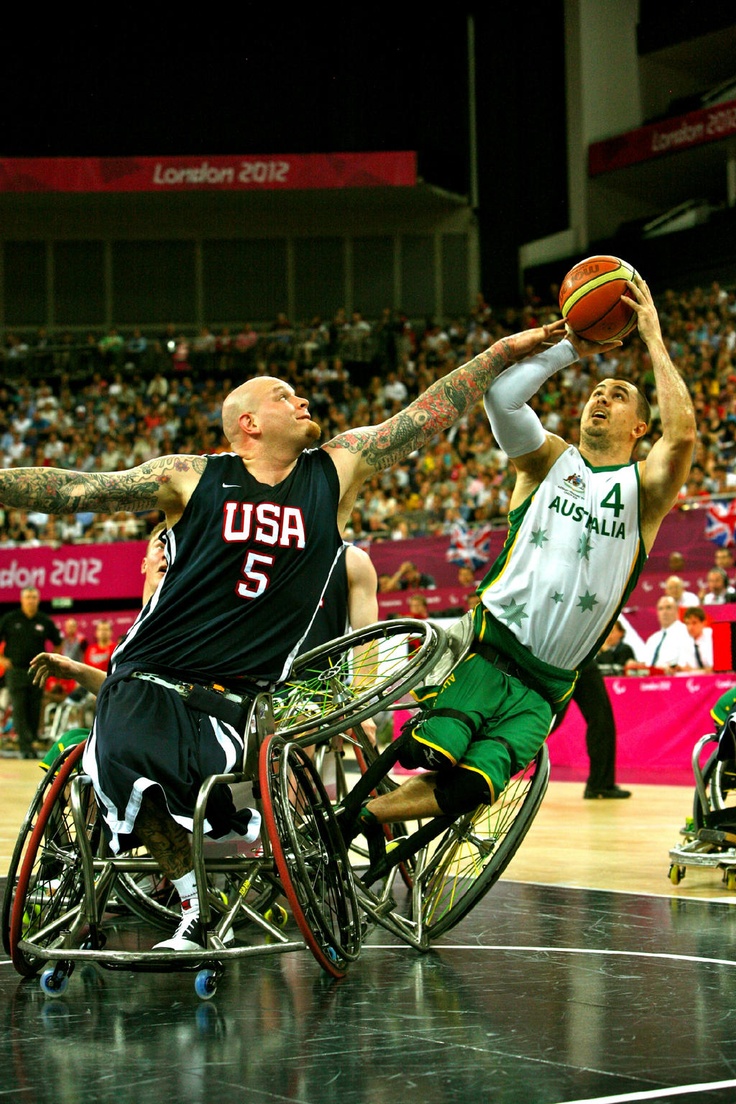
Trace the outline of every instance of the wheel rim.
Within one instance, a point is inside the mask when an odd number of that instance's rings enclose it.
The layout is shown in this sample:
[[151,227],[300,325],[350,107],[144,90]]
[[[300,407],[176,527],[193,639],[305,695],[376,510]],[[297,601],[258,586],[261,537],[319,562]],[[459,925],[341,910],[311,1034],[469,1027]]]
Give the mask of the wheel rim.
[[272,735],[263,745],[261,751],[261,775],[264,817],[278,869],[296,921],[310,949],[325,970],[334,976],[343,976],[347,963],[357,957],[360,949],[359,910],[355,896],[349,864],[329,802],[317,774],[305,753],[296,744],[287,744]]

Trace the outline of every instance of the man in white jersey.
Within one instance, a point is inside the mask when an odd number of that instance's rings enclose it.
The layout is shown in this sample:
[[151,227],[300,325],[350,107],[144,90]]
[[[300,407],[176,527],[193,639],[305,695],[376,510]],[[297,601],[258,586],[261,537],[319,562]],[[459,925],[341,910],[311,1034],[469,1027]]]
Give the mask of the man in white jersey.
[[400,762],[430,769],[391,792],[368,801],[359,813],[362,826],[443,814],[456,816],[497,798],[513,773],[532,760],[547,736],[554,716],[570,699],[580,667],[600,648],[634,584],[659,529],[689,471],[695,439],[695,417],[687,388],[667,353],[653,300],[645,282],[638,277],[623,297],[638,314],[638,332],[647,347],[654,374],[662,431],[645,460],[632,464],[633,449],[648,430],[649,408],[646,398],[627,380],[605,378],[592,392],[581,415],[579,449],[544,429],[527,402],[551,375],[591,351],[590,344],[571,334],[557,345],[510,367],[492,382],[484,399],[496,440],[513,461],[517,474],[509,516],[509,534],[502,553],[478,588],[481,601],[476,610],[472,651],[442,685],[433,705],[401,738]]

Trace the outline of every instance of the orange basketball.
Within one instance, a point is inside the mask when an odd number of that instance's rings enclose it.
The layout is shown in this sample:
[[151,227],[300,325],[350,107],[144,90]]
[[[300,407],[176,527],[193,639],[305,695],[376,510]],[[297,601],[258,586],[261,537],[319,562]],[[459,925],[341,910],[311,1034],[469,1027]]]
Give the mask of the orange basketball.
[[614,340],[621,340],[636,326],[637,318],[633,308],[621,300],[621,295],[630,292],[625,280],[633,280],[636,274],[634,267],[615,256],[597,255],[580,261],[566,275],[560,289],[559,303],[562,314],[575,334],[587,340],[603,343]]

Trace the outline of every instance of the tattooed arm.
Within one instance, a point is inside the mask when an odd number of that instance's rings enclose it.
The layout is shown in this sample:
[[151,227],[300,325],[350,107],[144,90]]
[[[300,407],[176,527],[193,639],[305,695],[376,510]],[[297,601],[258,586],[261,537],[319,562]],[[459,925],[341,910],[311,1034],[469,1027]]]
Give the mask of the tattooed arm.
[[361,484],[375,472],[391,466],[428,442],[439,432],[450,427],[478,402],[493,379],[511,364],[535,353],[547,342],[555,342],[565,335],[565,323],[561,320],[550,325],[527,330],[500,340],[488,349],[433,384],[404,410],[379,425],[346,431],[324,445],[329,450],[340,476],[342,492],[341,514],[351,508]]
[[139,511],[157,508],[165,512],[168,524],[173,524],[182,513],[206,465],[206,459],[196,456],[176,455],[154,459],[127,471],[103,473],[97,472],[77,472],[51,468],[13,468],[0,470],[0,504],[27,509],[34,509],[53,514],[75,513],[81,511],[107,511],[113,509]]

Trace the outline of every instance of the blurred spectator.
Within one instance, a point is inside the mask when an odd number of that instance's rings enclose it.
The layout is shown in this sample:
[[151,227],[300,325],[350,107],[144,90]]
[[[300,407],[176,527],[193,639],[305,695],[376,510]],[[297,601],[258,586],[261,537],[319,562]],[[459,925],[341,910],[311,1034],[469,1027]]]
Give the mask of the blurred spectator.
[[125,343],[122,336],[115,327],[110,327],[106,334],[101,338],[98,344],[99,351],[104,365],[108,366],[121,367],[123,360],[123,354],[125,350]]
[[714,567],[709,570],[706,579],[706,586],[701,592],[700,604],[704,606],[717,605],[736,602],[736,590],[730,586],[726,571],[720,567]]
[[460,587],[475,588],[476,584],[473,568],[468,565],[464,564],[458,567],[457,574],[457,582]]
[[623,670],[628,666],[632,666],[636,661],[634,650],[630,645],[624,642],[625,628],[621,621],[617,620],[611,628],[602,648],[596,656],[596,662],[602,668],[615,668]]
[[676,669],[682,648],[687,644],[688,636],[686,626],[678,619],[678,606],[675,598],[668,595],[662,595],[657,602],[656,611],[660,627],[646,639],[644,650],[644,663],[635,667],[654,668],[665,670]]
[[664,586],[664,590],[666,594],[674,599],[680,609],[699,605],[698,595],[691,591],[686,590],[686,585],[684,581],[680,576],[672,575],[665,580]]
[[420,571],[412,561],[404,561],[390,579],[392,584],[386,589],[393,590],[424,589],[436,587],[435,579],[430,575]]
[[408,616],[417,619],[428,619],[428,608],[427,601],[424,595],[418,594],[411,594],[408,599]]
[[682,646],[678,660],[677,667],[681,670],[713,671],[713,630],[706,624],[707,618],[705,611],[699,605],[686,610],[683,618],[688,637]]
[[95,641],[87,646],[82,660],[85,664],[105,672],[107,671],[111,657],[116,645],[112,635],[112,626],[110,620],[99,620],[95,626]]
[[723,569],[727,574],[730,581],[734,568],[734,560],[730,548],[726,547],[716,547],[714,554],[714,566]]

